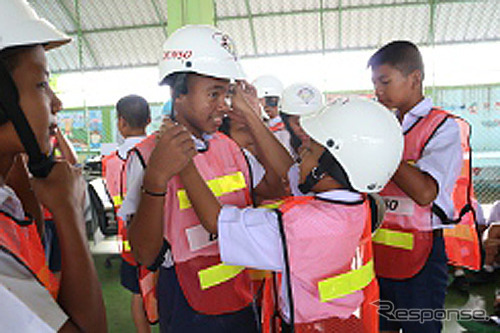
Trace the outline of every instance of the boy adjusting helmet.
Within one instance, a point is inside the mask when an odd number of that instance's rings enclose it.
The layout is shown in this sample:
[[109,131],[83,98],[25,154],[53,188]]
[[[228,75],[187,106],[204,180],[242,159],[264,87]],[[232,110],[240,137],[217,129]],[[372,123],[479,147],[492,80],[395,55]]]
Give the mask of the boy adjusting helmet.
[[392,113],[378,102],[360,97],[347,97],[336,101],[312,115],[301,117],[300,124],[310,137],[327,149],[333,158],[328,157],[326,153],[320,158],[318,167],[311,172],[302,186],[303,192],[308,192],[326,172],[343,185],[360,192],[371,193],[380,191],[391,178],[400,162],[403,150],[403,137],[400,124]]
[[[71,39],[56,29],[47,21],[38,17],[38,16],[26,1],[0,0],[1,11],[0,12],[0,51],[16,47],[40,44],[47,50],[60,46],[69,42]],[[46,177],[50,172],[52,165],[52,158],[42,152],[34,134],[26,118],[19,105],[19,94],[8,70],[3,63],[0,62],[0,125],[1,125],[11,120],[19,137],[29,156],[29,167],[32,174],[36,177]]]
[[160,79],[160,84],[172,84],[168,81],[173,73],[195,73],[216,78],[232,80],[240,80],[245,78],[244,73],[238,61],[235,46],[232,40],[228,35],[212,26],[204,25],[189,25],[176,30],[163,45],[163,52],[159,63]]

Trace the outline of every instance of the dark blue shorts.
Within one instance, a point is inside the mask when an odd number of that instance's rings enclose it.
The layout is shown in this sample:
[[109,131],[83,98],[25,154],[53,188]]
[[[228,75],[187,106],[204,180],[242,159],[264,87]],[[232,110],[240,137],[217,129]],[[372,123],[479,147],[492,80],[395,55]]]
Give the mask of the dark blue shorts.
[[221,315],[205,315],[197,312],[191,308],[184,296],[178,281],[174,267],[168,268],[160,267],[160,273],[158,285],[158,295],[159,317],[160,329],[162,333],[175,333],[179,332],[202,333],[231,333],[235,332],[242,333],[254,333],[258,332],[255,313],[251,306],[237,312]]
[[[429,257],[422,270],[412,278],[404,280],[399,280],[379,278],[381,307],[380,324],[380,330],[398,330],[402,328],[404,332],[424,332],[428,333],[441,332],[442,328],[442,323],[439,319],[443,312],[437,314],[437,320],[431,320],[430,316],[436,316],[436,312],[431,310],[443,310],[444,306],[448,275],[447,261],[443,237],[434,237],[433,248]],[[387,308],[391,305],[383,305],[384,301],[389,301],[394,304],[393,309],[400,309],[400,314],[407,319],[398,316],[394,317],[389,314],[392,310],[382,311],[382,306]],[[417,310],[419,309],[425,309],[425,314]],[[409,313],[406,309],[416,310]],[[416,318],[424,318],[423,322]]]
[[138,267],[130,264],[122,259],[120,270],[120,279],[121,285],[130,291],[135,294],[139,294],[140,290],[138,278]]

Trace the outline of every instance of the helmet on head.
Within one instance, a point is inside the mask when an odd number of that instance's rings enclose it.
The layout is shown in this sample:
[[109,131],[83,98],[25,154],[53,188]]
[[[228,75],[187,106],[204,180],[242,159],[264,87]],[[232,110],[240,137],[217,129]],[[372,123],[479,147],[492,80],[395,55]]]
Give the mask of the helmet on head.
[[335,101],[317,113],[300,118],[301,126],[315,141],[325,147],[339,164],[345,175],[350,186],[356,191],[366,193],[377,192],[383,189],[396,170],[401,160],[403,149],[403,136],[401,127],[395,116],[387,109],[378,102],[360,97],[346,97]]
[[323,100],[321,92],[317,88],[310,84],[306,83],[295,83],[284,89],[282,96],[282,112],[289,115],[295,115],[302,116],[319,111],[323,106]]
[[273,76],[267,75],[263,75],[265,76],[260,76],[254,80],[252,84],[254,85],[257,91],[257,97],[260,98],[278,96],[280,99],[283,91],[283,85],[280,80]]
[[[30,7],[26,0],[0,0],[0,52],[14,47],[36,45],[42,45],[46,50],[57,47],[69,42],[70,38],[57,30],[47,21],[38,17],[34,10]],[[29,157],[28,167],[35,177],[46,177],[50,172],[54,163],[51,157],[42,153],[35,136],[19,104],[19,94],[15,83],[5,65],[0,61],[0,125],[11,121]]]
[[8,47],[28,45],[42,44],[47,50],[64,44],[69,42],[72,39],[58,31],[52,24],[45,20],[40,18],[25,0],[0,0],[0,51]]
[[160,84],[166,84],[170,75],[177,73],[195,73],[212,77],[231,80],[238,80],[246,78],[238,60],[234,43],[228,35],[212,26],[204,25],[189,25],[176,30],[167,40],[163,46],[162,55],[159,64]]

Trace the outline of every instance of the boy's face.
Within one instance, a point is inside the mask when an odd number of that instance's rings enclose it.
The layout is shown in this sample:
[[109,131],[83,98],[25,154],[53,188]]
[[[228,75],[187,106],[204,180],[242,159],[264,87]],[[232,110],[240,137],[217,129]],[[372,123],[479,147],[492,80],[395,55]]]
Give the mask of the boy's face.
[[188,94],[179,96],[176,101],[177,120],[185,126],[193,134],[198,137],[203,133],[214,133],[222,123],[223,114],[227,112],[229,108],[225,100],[228,94],[229,84],[228,80],[214,78],[197,75],[190,75],[188,79]]
[[[36,138],[42,152],[46,154],[50,152],[50,135],[54,130],[57,124],[56,119],[56,114],[62,107],[62,103],[56,96],[49,85],[49,75],[44,47],[40,46],[35,46],[18,55],[18,63],[12,73],[12,77],[15,83],[19,93],[20,99],[19,103],[23,111]],[[24,148],[18,138],[17,139],[20,151],[24,151]]]
[[398,69],[388,64],[384,64],[379,66],[372,68],[372,81],[375,89],[375,93],[379,102],[390,109],[396,109],[402,112],[407,112],[416,104],[414,99],[415,93],[420,87],[420,82],[416,82],[418,71],[415,71],[406,76]]
[[264,110],[270,118],[271,120],[279,115],[278,106],[279,101],[279,97],[275,96],[269,96],[271,97],[260,98],[259,100]]

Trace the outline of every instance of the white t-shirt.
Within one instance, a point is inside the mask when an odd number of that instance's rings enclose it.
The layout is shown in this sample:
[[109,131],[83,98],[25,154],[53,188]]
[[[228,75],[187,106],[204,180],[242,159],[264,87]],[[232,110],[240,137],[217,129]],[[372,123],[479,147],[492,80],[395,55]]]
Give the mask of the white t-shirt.
[[[10,255],[1,250],[0,252],[0,331],[5,332],[52,332],[56,331],[67,321],[68,317],[54,300],[49,293],[36,279],[31,272]],[[0,186],[0,210],[22,220],[24,216],[21,203],[12,190],[8,186]]]
[[[454,206],[451,195],[456,181],[461,171],[463,160],[460,137],[460,130],[458,125],[453,118],[448,118],[444,123],[434,134],[424,149],[421,158],[416,162],[416,166],[421,170],[431,175],[436,181],[438,185],[438,194],[434,202],[443,209],[449,218],[453,218],[454,210]],[[419,118],[426,116],[432,108],[432,99],[425,98],[406,114],[403,119],[402,126],[404,132],[411,128]],[[437,216],[433,213],[432,222],[433,229],[436,229],[445,227]]]

